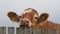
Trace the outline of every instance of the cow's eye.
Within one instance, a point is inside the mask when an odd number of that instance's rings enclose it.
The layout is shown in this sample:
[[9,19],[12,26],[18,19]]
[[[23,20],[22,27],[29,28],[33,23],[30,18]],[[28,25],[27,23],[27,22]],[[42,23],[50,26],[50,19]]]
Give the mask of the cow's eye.
[[20,19],[23,19],[23,16],[19,16]]
[[36,16],[35,19],[38,19]]
[[22,19],[23,17],[24,16],[20,16],[18,17]]

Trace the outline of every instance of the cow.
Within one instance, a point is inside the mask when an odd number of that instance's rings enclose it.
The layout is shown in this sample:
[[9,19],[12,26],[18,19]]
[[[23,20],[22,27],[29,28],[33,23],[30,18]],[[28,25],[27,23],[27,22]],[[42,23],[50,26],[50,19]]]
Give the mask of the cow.
[[[41,28],[52,28],[50,29],[54,28],[58,28],[57,24],[58,26],[58,24],[53,23],[47,20],[49,16],[49,14],[47,13],[42,13],[40,16],[37,11],[38,10],[36,10],[32,8],[28,8],[26,9],[25,9],[23,13],[20,15],[16,14],[18,13],[12,12],[8,12],[7,16],[8,16],[11,21],[16,22],[20,24],[19,26],[21,27],[25,27],[32,28],[32,34],[33,34],[33,30],[35,27],[43,29]],[[48,24],[48,25],[47,26],[47,24]]]

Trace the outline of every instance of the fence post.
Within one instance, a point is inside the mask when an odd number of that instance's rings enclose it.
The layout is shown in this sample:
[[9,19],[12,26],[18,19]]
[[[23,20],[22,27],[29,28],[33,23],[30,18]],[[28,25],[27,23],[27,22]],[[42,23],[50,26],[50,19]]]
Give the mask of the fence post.
[[34,34],[40,34],[40,30],[42,30],[38,28],[34,28],[33,33]]
[[32,32],[31,33],[31,28],[25,28],[27,27],[23,28],[16,28],[16,34],[31,34]]
[[14,27],[8,27],[8,34],[14,34]]
[[6,27],[0,27],[0,34],[6,34]]
[[51,29],[51,34],[57,34],[57,32],[58,34],[57,29]]
[[47,28],[43,28],[42,30],[42,34],[48,34],[48,29]]

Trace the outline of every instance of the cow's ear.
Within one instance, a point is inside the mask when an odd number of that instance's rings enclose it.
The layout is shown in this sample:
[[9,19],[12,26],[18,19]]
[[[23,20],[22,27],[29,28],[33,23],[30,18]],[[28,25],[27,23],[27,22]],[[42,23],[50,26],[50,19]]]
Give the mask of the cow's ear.
[[42,23],[42,22],[46,21],[49,16],[47,13],[44,13],[40,15],[38,19],[38,23]]
[[11,21],[16,22],[20,21],[19,20],[19,16],[14,12],[8,12],[7,16],[9,17]]

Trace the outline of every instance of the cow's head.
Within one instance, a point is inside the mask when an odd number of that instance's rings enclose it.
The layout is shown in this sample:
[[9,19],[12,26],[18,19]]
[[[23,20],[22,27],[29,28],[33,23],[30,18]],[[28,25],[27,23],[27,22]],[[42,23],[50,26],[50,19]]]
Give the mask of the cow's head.
[[25,26],[23,27],[27,26],[30,27],[38,25],[40,23],[42,23],[46,21],[49,15],[46,13],[44,13],[39,16],[37,11],[31,8],[29,8],[23,11],[25,12],[21,13],[23,14],[21,15],[20,16],[13,12],[10,12],[7,14],[11,21],[18,22],[20,23],[20,26]]

